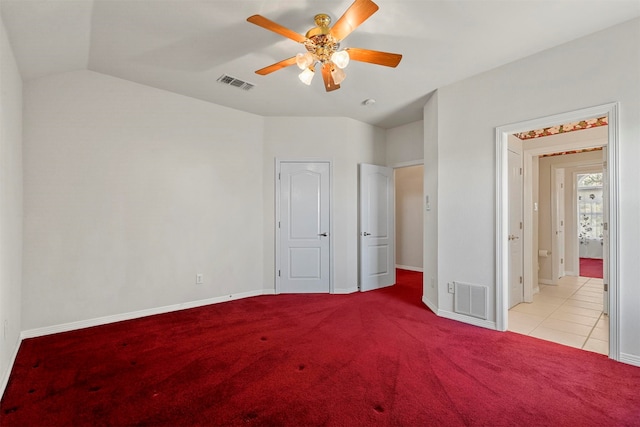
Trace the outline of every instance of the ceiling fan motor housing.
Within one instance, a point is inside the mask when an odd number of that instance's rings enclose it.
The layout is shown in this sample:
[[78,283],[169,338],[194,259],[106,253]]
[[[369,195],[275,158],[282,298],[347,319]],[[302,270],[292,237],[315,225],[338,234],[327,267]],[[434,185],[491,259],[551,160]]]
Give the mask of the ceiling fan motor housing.
[[306,49],[316,57],[322,64],[329,62],[333,53],[339,50],[340,44],[330,33],[331,18],[326,14],[318,14],[314,16],[314,21],[317,26],[309,30],[305,36],[308,40],[304,42]]

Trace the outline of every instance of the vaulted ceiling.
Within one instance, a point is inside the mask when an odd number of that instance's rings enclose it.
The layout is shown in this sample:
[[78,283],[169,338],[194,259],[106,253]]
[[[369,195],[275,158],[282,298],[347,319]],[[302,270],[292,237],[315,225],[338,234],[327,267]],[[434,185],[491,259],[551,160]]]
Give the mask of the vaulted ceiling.
[[[86,69],[264,116],[341,116],[388,128],[421,119],[424,102],[431,93],[440,87],[518,59],[640,16],[640,2],[636,0],[555,0],[502,0],[374,0],[380,9],[343,41],[342,46],[401,53],[404,57],[397,69],[352,61],[346,69],[347,77],[340,90],[326,93],[319,77],[307,87],[297,79],[298,67],[292,66],[265,76],[256,75],[254,71],[304,51],[303,45],[248,23],[245,18],[258,13],[303,35],[312,26],[315,13],[327,13],[336,21],[351,4],[349,0],[0,0],[0,10],[23,77],[25,81],[72,70]],[[254,84],[254,88],[247,91],[217,83],[223,73]],[[373,105],[363,106],[364,99],[376,99]]]

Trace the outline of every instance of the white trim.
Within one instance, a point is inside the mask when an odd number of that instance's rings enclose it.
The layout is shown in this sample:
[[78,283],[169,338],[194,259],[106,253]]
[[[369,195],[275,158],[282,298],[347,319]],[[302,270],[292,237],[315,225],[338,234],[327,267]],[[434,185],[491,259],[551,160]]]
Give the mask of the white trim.
[[551,280],[547,279],[541,279],[539,278],[538,280],[539,284],[554,286],[557,286],[557,283],[555,283]]
[[[274,184],[275,188],[274,195],[274,203],[275,207],[274,216],[274,234],[275,240],[274,245],[275,249],[274,256],[274,293],[279,295],[280,282],[278,274],[278,270],[280,270],[280,234],[278,224],[280,220],[280,194],[279,175],[281,171],[281,163],[328,163],[329,167],[329,236],[334,236],[333,227],[334,227],[333,196],[334,191],[333,184],[333,160],[322,158],[311,158],[281,159],[275,156],[274,161]],[[335,289],[334,250],[334,239],[330,237],[329,246],[329,293],[342,293]]]
[[434,314],[438,315],[438,311],[439,311],[436,305],[434,304],[429,300],[425,297],[423,295],[422,301]]
[[629,364],[635,366],[640,367],[640,356],[624,353],[620,353],[619,361],[623,363]]
[[[610,326],[609,337],[609,357],[615,360],[620,360],[620,321],[619,316],[620,294],[618,286],[619,268],[618,254],[619,250],[619,208],[618,139],[618,103],[610,103],[584,109],[498,127],[496,129],[496,275],[496,318],[497,330],[507,330],[508,308],[505,302],[508,295],[508,287],[505,283],[508,277],[507,266],[508,257],[506,236],[507,200],[508,176],[506,168],[507,135],[516,133],[604,115],[609,117],[608,134],[608,159],[609,193],[609,227],[610,235],[609,260],[610,264],[609,275]],[[603,145],[594,141],[594,146]],[[531,150],[529,154],[534,154],[535,150]]]
[[153,315],[162,314],[187,309],[236,300],[257,296],[266,295],[274,295],[274,291],[269,289],[264,290],[257,290],[194,301],[154,308],[125,313],[112,315],[96,318],[38,328],[22,331],[21,335],[21,339],[33,338],[62,332],[66,332],[123,321],[136,319]]
[[332,293],[337,295],[340,294],[348,294],[357,293],[359,290],[357,286],[349,288],[334,288],[333,292]]
[[620,320],[619,309],[620,305],[619,274],[620,269],[618,255],[620,249],[619,238],[620,231],[618,226],[619,222],[619,187],[620,177],[618,171],[619,158],[618,149],[619,144],[618,137],[619,128],[618,115],[618,103],[608,105],[608,133],[607,158],[609,209],[609,255],[608,259],[609,273],[609,316],[610,320],[609,341],[609,357],[615,360],[620,360]]
[[[561,267],[561,248],[564,253],[565,251],[566,231],[562,237],[562,243],[558,237],[558,212],[559,207],[557,198],[559,193],[557,188],[558,182],[558,170],[562,171],[563,196],[561,206],[563,210],[566,204],[565,196],[566,192],[566,185],[564,177],[565,172],[565,168],[558,165],[551,165],[550,182],[551,214],[551,255],[552,269],[551,280],[555,286],[560,278],[566,274],[560,273]],[[566,223],[566,211],[565,213],[565,225]],[[566,252],[564,256],[566,259]]]
[[423,272],[423,268],[421,267],[415,267],[411,266],[401,265],[396,264],[395,267],[397,269],[401,269],[411,271],[419,272]]
[[497,328],[496,322],[481,319],[469,316],[464,315],[446,310],[438,310],[436,314],[441,317],[480,327],[486,328],[487,329],[496,330]]
[[2,378],[2,382],[0,384],[0,398],[2,398],[6,389],[17,355],[22,343],[23,337],[19,336],[13,352]]

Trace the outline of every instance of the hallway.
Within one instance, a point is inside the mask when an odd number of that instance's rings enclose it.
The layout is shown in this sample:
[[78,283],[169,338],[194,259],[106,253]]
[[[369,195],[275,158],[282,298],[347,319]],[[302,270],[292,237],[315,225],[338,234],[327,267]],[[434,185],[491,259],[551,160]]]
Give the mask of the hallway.
[[540,292],[534,295],[534,303],[521,303],[509,310],[508,327],[509,331],[531,336],[569,346],[607,355],[608,351],[609,321],[608,316],[602,313],[603,303],[603,280],[597,278],[566,276],[560,279],[557,286],[539,284]]

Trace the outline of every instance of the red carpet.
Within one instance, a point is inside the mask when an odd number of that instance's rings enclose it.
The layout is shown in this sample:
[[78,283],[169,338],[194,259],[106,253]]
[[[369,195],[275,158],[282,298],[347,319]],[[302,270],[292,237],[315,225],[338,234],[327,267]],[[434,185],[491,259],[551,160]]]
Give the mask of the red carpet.
[[579,350],[513,333],[501,333],[437,317],[420,303],[422,274],[399,270],[397,285],[383,290],[347,295],[293,295],[263,296],[23,341],[1,406],[0,425],[7,426],[453,426],[629,426],[640,424],[640,368],[615,362],[599,354]]
[[579,276],[585,277],[598,278],[603,278],[603,259],[585,258],[580,258],[580,269]]

